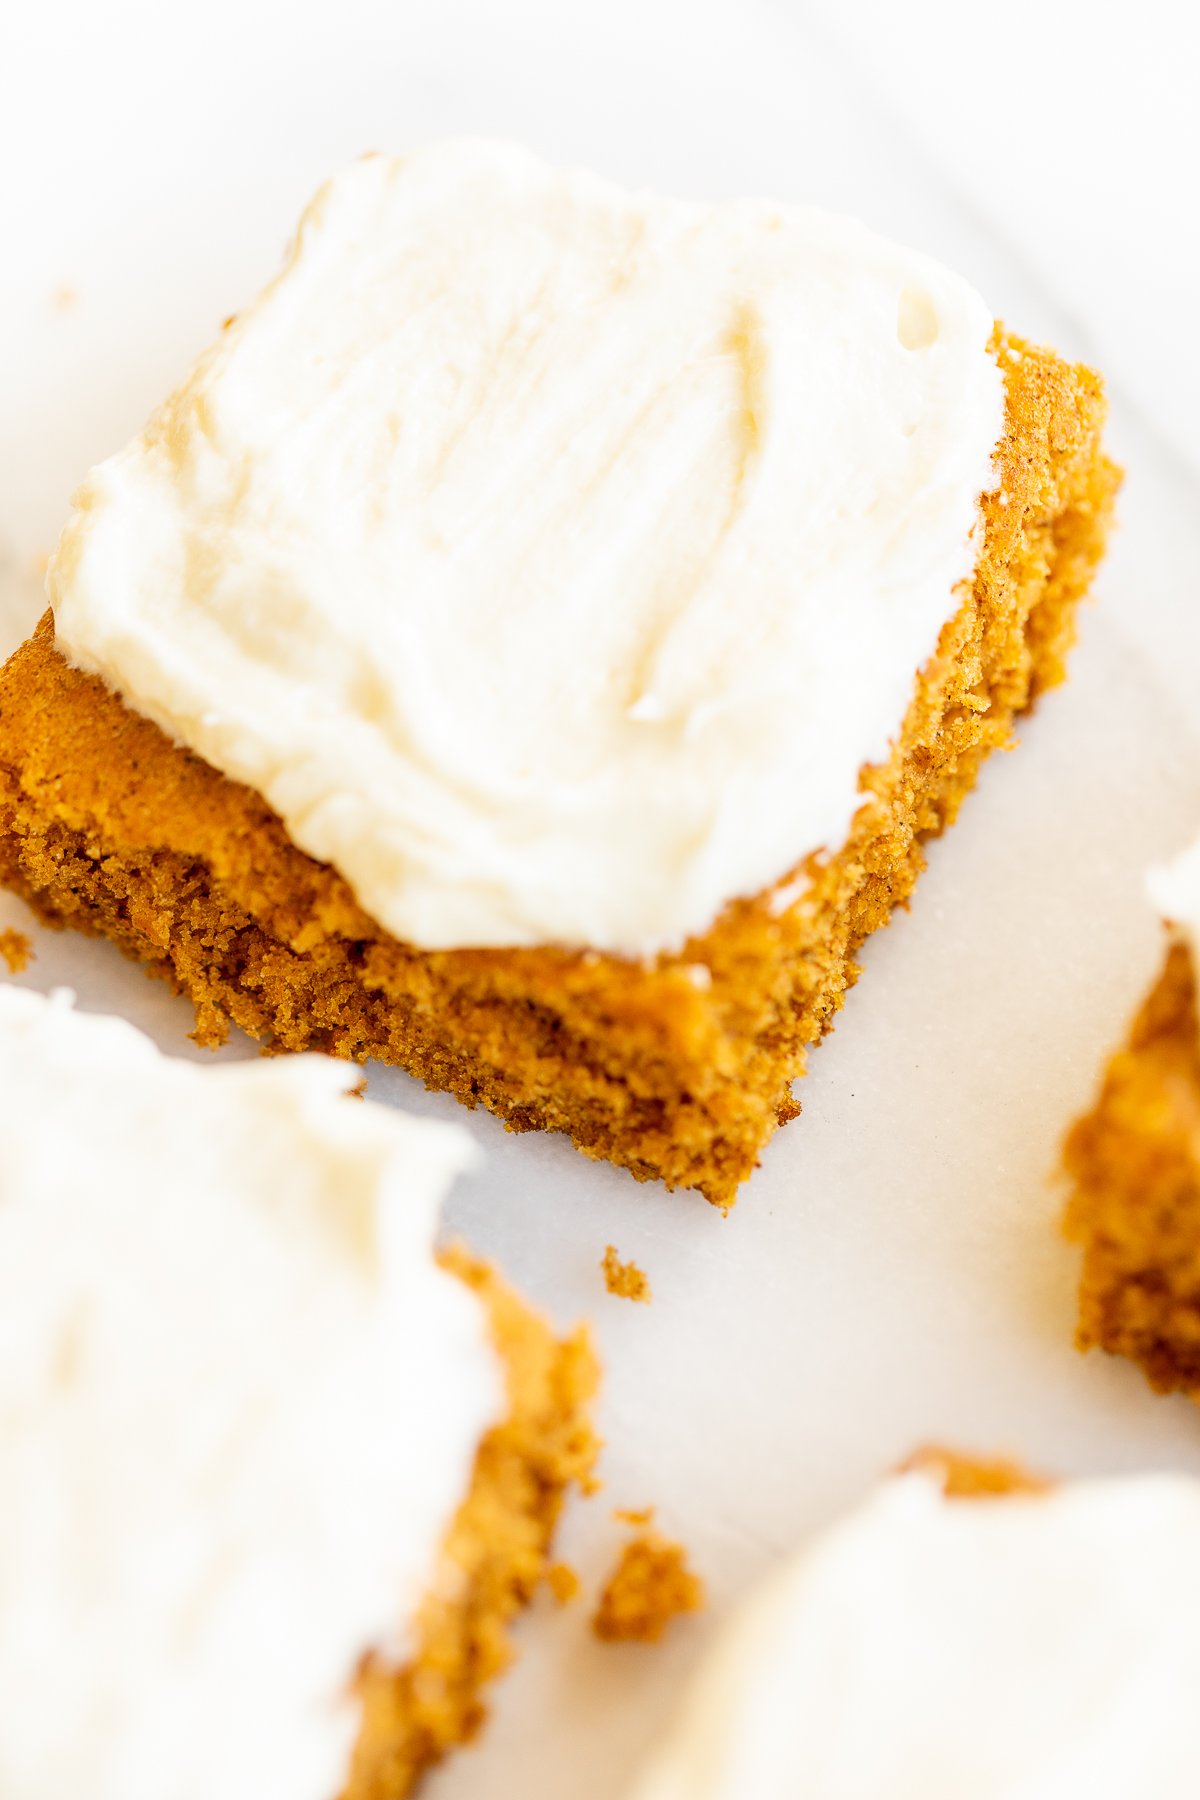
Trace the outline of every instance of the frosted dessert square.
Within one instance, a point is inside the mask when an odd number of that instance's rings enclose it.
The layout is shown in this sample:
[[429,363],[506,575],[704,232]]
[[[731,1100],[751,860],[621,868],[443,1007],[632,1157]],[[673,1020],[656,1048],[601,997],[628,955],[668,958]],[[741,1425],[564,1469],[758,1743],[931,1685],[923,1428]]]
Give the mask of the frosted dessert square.
[[360,160],[311,203],[281,274],[220,336],[136,440],[86,477],[48,575],[51,612],[0,676],[0,873],[52,921],[106,934],[194,1000],[200,1041],[218,1042],[231,1020],[273,1047],[388,1060],[523,1129],[566,1130],[583,1151],[729,1206],[776,1126],[798,1112],[791,1086],[858,973],[855,950],[911,893],[928,839],[949,824],[989,750],[1010,743],[1014,719],[1063,674],[1076,606],[1100,554],[1117,477],[1100,444],[1105,407],[1098,377],[1004,333],[970,285],[932,260],[828,213],[753,200],[704,205],[627,191],[504,145],[464,142]]

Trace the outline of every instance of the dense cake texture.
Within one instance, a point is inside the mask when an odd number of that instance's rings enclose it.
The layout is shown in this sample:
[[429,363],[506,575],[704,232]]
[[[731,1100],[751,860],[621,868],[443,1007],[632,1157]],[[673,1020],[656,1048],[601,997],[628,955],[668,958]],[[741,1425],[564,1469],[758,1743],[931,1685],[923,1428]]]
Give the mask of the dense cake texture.
[[857,1509],[769,1572],[757,1592],[719,1629],[675,1717],[658,1736],[647,1766],[628,1791],[639,1800],[767,1800],[784,1794],[831,1800],[887,1795],[891,1800],[1018,1800],[1035,1793],[1051,1800],[1122,1800],[1134,1793],[1184,1800],[1192,1793],[1200,1736],[1189,1697],[1200,1669],[1200,1483],[1183,1476],[1153,1475],[1048,1484],[1032,1481],[1017,1465],[935,1450],[880,1485]]
[[1065,1220],[1067,1234],[1083,1251],[1077,1340],[1081,1349],[1099,1347],[1137,1362],[1156,1391],[1182,1390],[1200,1398],[1200,1038],[1193,953],[1185,940],[1170,942],[1161,972],[1138,1013],[1125,1046],[1110,1060],[1095,1106],[1075,1124],[1066,1141],[1064,1159],[1072,1189]]
[[545,1571],[565,1488],[587,1480],[596,1445],[587,1418],[597,1372],[584,1334],[561,1341],[480,1262],[434,1245],[440,1201],[452,1177],[475,1157],[465,1133],[366,1104],[350,1104],[351,1071],[316,1056],[205,1067],[169,1059],[124,1021],[73,1011],[69,997],[0,986],[0,1078],[6,1151],[0,1175],[0,1464],[0,1789],[7,1800],[52,1800],[84,1790],[98,1800],[212,1800],[329,1800],[336,1794],[395,1800],[484,1718],[483,1690],[509,1659],[509,1626]]
[[791,1087],[858,974],[856,950],[908,897],[924,862],[923,844],[949,825],[989,751],[1011,745],[1014,719],[1062,676],[1078,604],[1101,552],[1118,475],[1099,445],[1105,407],[1098,377],[1009,337],[996,339],[1008,409],[976,567],[933,657],[916,676],[912,701],[889,760],[861,771],[862,806],[843,845],[798,868],[794,899],[777,890],[731,903],[710,930],[673,951],[643,959],[559,948],[423,951],[389,936],[364,912],[339,874],[300,852],[259,794],[222,776],[57,653],[50,615],[0,674],[0,873],[49,922],[106,935],[194,1001],[199,1042],[219,1044],[231,1021],[276,1050],[317,1049],[360,1060],[379,1057],[504,1118],[511,1128],[567,1131],[582,1151],[729,1206],[776,1126],[798,1112]]

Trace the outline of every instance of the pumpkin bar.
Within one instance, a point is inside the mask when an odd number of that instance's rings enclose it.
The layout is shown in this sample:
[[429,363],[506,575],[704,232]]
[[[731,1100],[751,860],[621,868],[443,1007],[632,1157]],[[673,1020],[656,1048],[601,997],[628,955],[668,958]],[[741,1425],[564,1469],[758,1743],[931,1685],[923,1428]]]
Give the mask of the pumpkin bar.
[[549,1567],[551,1539],[566,1490],[587,1478],[596,1447],[588,1416],[597,1371],[584,1334],[560,1340],[483,1262],[434,1240],[440,1196],[474,1152],[464,1133],[355,1100],[353,1069],[315,1056],[204,1067],[167,1058],[123,1020],[74,1012],[69,999],[0,986],[5,1155],[0,1200],[0,1455],[4,1469],[0,1540],[0,1789],[8,1800],[48,1800],[83,1791],[101,1800],[168,1792],[182,1800],[274,1794],[281,1800],[400,1800],[433,1764],[480,1729],[486,1688],[512,1656],[511,1625]]
[[1017,717],[1062,676],[1078,605],[1101,553],[1118,474],[1100,446],[1105,407],[1099,377],[1003,331],[965,281],[845,219],[761,200],[701,204],[630,193],[503,145],[466,143],[362,159],[316,197],[279,278],[223,332],[139,438],[89,475],[48,573],[51,612],[0,675],[0,874],[50,922],[106,935],[194,1001],[198,1041],[219,1044],[231,1021],[273,1049],[386,1060],[523,1130],[566,1131],[583,1152],[730,1206],[775,1128],[798,1113],[792,1086],[858,975],[858,947],[910,897],[929,840],[950,824],[990,750],[1010,746]]

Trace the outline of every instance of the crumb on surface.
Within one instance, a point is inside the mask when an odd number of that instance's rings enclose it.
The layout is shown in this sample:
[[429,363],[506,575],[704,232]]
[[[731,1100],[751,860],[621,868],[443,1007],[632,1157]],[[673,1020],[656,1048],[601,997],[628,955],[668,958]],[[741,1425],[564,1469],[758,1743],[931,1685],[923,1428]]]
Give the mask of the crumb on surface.
[[79,297],[77,288],[72,283],[62,283],[54,291],[51,297],[51,306],[53,311],[59,314],[66,314],[74,310],[78,303]]
[[622,1262],[614,1245],[608,1244],[601,1265],[607,1291],[612,1295],[641,1303],[649,1303],[652,1298],[651,1285],[646,1275],[633,1260]]
[[549,1567],[546,1574],[546,1581],[558,1606],[566,1606],[576,1599],[581,1590],[581,1581],[575,1569],[564,1562],[556,1562]]
[[1005,1497],[1016,1493],[1035,1494],[1047,1492],[1054,1484],[1028,1471],[1018,1460],[998,1457],[981,1458],[938,1445],[922,1446],[900,1465],[899,1473],[927,1472],[937,1477],[947,1498],[973,1500]]
[[33,946],[29,936],[15,929],[7,928],[0,931],[0,954],[12,975],[20,974],[34,958]]
[[700,1610],[705,1604],[704,1581],[688,1566],[686,1549],[655,1531],[644,1531],[625,1544],[615,1568],[603,1590],[591,1625],[596,1636],[604,1641],[658,1642],[675,1616]]
[[653,1521],[656,1509],[652,1506],[635,1509],[629,1508],[614,1508],[612,1517],[618,1522],[624,1523],[636,1528],[649,1526]]

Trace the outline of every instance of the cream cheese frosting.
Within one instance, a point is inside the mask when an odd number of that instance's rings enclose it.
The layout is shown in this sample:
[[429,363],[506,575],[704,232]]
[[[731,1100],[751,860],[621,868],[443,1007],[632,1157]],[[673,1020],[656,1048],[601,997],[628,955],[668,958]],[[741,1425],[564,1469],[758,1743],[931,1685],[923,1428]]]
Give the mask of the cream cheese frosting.
[[973,1501],[946,1499],[928,1475],[893,1478],[855,1514],[775,1573],[719,1639],[650,1769],[633,1788],[633,1800],[982,1800],[1193,1800],[1200,1760],[1200,1482],[1175,1475],[1083,1481],[1042,1494]]
[[348,1685],[365,1650],[404,1655],[414,1608],[433,1579],[441,1538],[468,1486],[478,1439],[501,1412],[501,1377],[477,1300],[432,1258],[439,1197],[472,1154],[465,1135],[345,1098],[358,1072],[317,1056],[203,1068],[166,1058],[132,1026],[10,987],[0,988],[0,1085],[4,1146],[0,1172],[0,1792],[6,1800],[330,1800],[343,1789],[359,1719]]
[[842,842],[861,799],[859,769],[885,757],[977,552],[978,498],[991,487],[1005,404],[986,305],[956,274],[839,216],[752,200],[705,205],[625,191],[501,144],[465,141],[361,160],[324,187],[307,210],[281,276],[223,334],[135,442],[90,473],[51,566],[48,585],[62,651],[219,769],[263,793],[300,847],[341,871],[365,909],[393,935],[428,949],[558,943],[645,956],[706,930],[728,902],[784,880],[810,852]]

